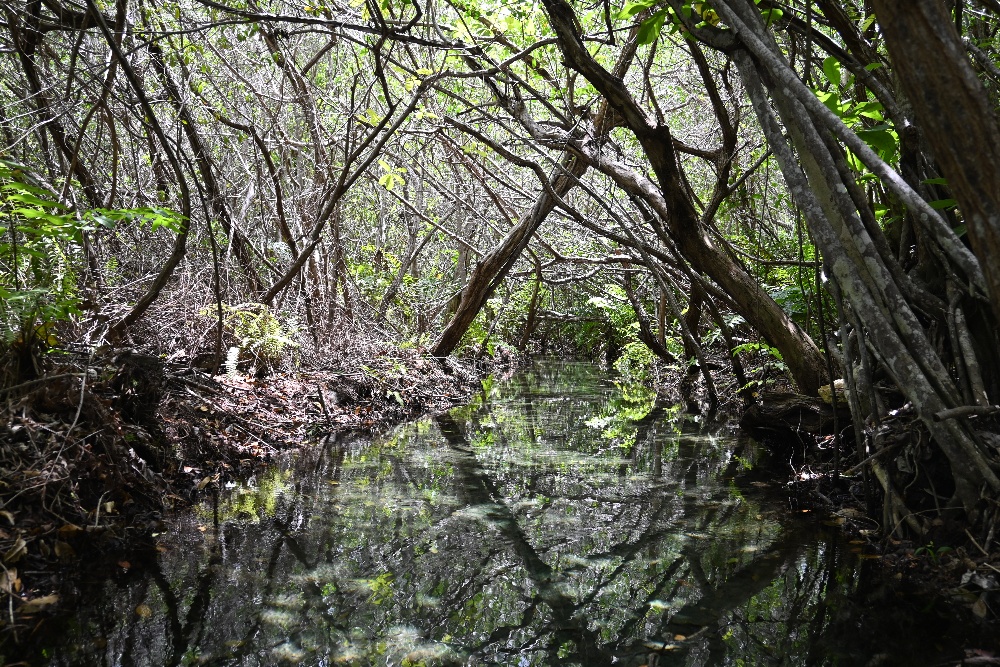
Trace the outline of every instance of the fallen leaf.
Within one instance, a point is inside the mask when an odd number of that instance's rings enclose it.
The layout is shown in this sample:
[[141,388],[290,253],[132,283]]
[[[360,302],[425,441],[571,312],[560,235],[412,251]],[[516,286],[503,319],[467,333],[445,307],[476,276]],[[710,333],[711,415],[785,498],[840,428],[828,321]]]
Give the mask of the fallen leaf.
[[6,518],[12,526],[15,525],[15,521],[14,516],[11,512],[4,510],[0,510],[0,516]]
[[0,590],[9,594],[13,594],[21,589],[21,582],[17,575],[17,568],[9,568],[0,574]]
[[3,559],[4,563],[15,563],[27,553],[27,544],[23,538],[18,538],[14,545],[4,554]]
[[58,531],[62,536],[67,537],[72,536],[84,531],[84,529],[77,525],[70,523],[68,523],[58,529]]
[[979,618],[985,618],[987,614],[987,606],[982,596],[972,605],[972,612]]
[[129,570],[131,566],[129,561],[125,560],[121,560],[117,562],[117,565],[125,570]]
[[21,606],[19,611],[24,614],[34,613],[55,604],[59,601],[59,595],[55,594],[45,596],[27,601]]
[[54,547],[55,552],[57,557],[64,561],[70,560],[76,556],[76,552],[68,543],[60,541],[56,541]]

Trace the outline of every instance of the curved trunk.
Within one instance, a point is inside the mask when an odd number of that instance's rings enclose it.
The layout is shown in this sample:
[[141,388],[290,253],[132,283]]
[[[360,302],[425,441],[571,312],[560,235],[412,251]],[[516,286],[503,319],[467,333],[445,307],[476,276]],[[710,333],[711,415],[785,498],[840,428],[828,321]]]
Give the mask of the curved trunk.
[[[453,317],[431,347],[431,354],[438,357],[447,356],[456,348],[483,306],[500,284],[526,247],[531,237],[558,203],[549,192],[543,191],[530,211],[524,215],[497,246],[476,263],[462,292]],[[573,186],[575,179],[558,170],[550,180],[550,186],[562,198]],[[568,157],[562,164],[575,177],[581,176],[586,169],[586,162]]]
[[[800,328],[741,266],[711,241],[689,195],[673,138],[667,125],[651,120],[631,94],[622,79],[601,66],[588,51],[577,32],[578,23],[572,8],[565,0],[545,0],[544,4],[560,48],[569,66],[580,73],[597,89],[620,116],[623,122],[636,136],[658,181],[659,191],[655,192],[634,174],[624,174],[624,179],[609,173],[621,186],[645,199],[663,220],[678,250],[695,270],[708,276],[729,294],[741,315],[775,347],[780,351],[796,384],[803,393],[815,394],[818,387],[827,382],[825,360],[812,339]],[[591,155],[604,166],[613,166],[601,156]]]
[[914,0],[904,4],[882,0],[874,0],[873,4],[897,74],[912,105],[926,139],[933,149],[935,159],[940,165],[968,226],[969,237],[984,272],[995,317],[1000,318],[1000,263],[987,259],[1000,257],[1000,171],[996,167],[1000,162],[1000,130],[986,91],[966,57],[964,46],[947,9],[939,0]]

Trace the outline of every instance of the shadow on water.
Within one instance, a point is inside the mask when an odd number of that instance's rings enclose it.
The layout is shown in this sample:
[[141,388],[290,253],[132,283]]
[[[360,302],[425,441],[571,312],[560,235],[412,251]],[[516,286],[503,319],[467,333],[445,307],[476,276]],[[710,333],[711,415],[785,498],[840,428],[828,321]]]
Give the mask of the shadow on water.
[[469,406],[402,427],[383,437],[331,436],[308,452],[239,486],[177,521],[159,539],[157,556],[113,577],[79,583],[73,610],[45,627],[26,656],[6,655],[8,661],[61,665],[406,665],[817,665],[932,664],[960,658],[954,622],[893,590],[840,538],[790,516],[782,501],[741,482],[756,465],[753,444],[712,433],[645,391],[615,387],[588,364],[546,363],[527,371]]

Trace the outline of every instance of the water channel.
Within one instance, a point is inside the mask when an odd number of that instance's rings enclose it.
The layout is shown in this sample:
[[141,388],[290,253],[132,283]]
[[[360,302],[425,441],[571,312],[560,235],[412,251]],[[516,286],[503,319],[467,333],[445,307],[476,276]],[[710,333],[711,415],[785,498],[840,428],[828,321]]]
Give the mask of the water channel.
[[711,431],[645,391],[620,388],[588,364],[545,362],[493,387],[491,396],[443,416],[417,421],[375,438],[353,435],[327,438],[311,450],[238,486],[176,521],[158,538],[158,555],[110,578],[79,585],[79,607],[61,622],[58,640],[42,651],[50,665],[515,665],[929,665],[957,658],[954,621],[893,589],[859,550],[813,516],[796,516],[760,467],[754,443]]

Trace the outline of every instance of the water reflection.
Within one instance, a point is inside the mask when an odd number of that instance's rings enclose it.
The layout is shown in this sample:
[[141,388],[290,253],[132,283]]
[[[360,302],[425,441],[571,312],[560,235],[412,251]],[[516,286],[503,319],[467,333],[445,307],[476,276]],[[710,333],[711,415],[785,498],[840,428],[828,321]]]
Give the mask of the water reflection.
[[[588,365],[548,363],[498,387],[494,396],[448,414],[408,425],[374,441],[355,436],[328,439],[283,469],[271,470],[187,517],[159,538],[161,552],[154,561],[81,593],[81,609],[66,620],[59,644],[44,649],[55,665],[521,665],[735,665],[864,664],[883,652],[892,664],[926,664],[936,637],[947,632],[939,619],[902,607],[895,598],[873,607],[873,593],[844,544],[790,520],[784,508],[742,489],[735,480],[755,463],[753,449],[704,431],[643,391],[618,389]],[[934,633],[899,631],[923,622],[934,623]],[[899,635],[883,636],[887,622]]]

